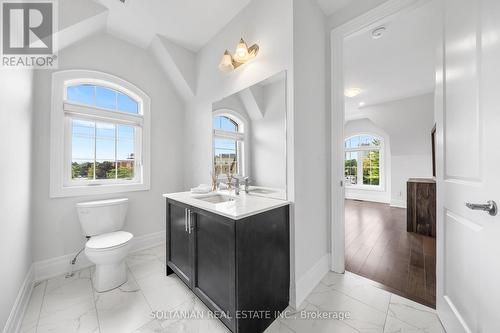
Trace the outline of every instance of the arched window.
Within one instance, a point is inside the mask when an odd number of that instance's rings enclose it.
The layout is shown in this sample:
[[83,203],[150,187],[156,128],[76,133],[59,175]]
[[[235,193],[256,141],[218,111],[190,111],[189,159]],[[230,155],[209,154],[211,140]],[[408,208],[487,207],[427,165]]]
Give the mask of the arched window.
[[347,186],[354,186],[358,185],[365,186],[380,186],[382,182],[382,172],[381,153],[383,146],[383,142],[380,138],[370,135],[357,135],[346,139],[345,142],[345,181]]
[[213,133],[214,171],[219,174],[244,174],[243,152],[244,146],[244,128],[242,120],[232,115],[226,114],[217,114],[213,116]]
[[51,150],[51,157],[55,172],[51,176],[51,196],[109,193],[145,189],[149,188],[149,98],[140,90],[131,84],[114,76],[102,73],[89,71],[62,71],[54,74],[53,109],[51,116],[52,129],[51,134],[54,142],[62,142],[62,146],[55,143]]

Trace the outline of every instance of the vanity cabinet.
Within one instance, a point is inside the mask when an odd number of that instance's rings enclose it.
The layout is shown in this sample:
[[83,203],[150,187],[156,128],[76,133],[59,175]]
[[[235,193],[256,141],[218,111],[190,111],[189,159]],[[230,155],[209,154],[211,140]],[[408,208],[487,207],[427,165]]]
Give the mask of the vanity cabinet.
[[187,205],[179,204],[177,205],[167,205],[167,215],[170,221],[168,231],[169,247],[167,250],[167,263],[170,269],[174,271],[185,284],[192,285],[193,269],[193,258],[192,233],[188,232],[188,216],[189,208]]
[[[263,332],[288,305],[289,301],[290,273],[289,240],[289,205],[276,208],[241,219],[235,220],[169,199],[167,200],[167,275],[174,273],[206,304],[209,309],[219,314],[225,314],[219,319],[234,333],[254,333]],[[186,260],[186,252],[191,257]],[[181,246],[180,241],[186,243]]]

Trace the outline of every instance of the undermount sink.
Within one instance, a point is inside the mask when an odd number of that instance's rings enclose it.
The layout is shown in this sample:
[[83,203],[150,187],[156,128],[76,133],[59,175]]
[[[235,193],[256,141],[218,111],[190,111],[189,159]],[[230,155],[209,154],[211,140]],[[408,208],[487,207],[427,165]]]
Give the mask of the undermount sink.
[[235,201],[235,198],[232,197],[227,195],[217,194],[212,194],[214,195],[210,195],[201,197],[197,197],[196,199],[201,200],[207,202],[216,204],[217,203],[221,203]]
[[276,192],[277,191],[269,190],[270,189],[254,188],[256,189],[251,189],[250,188],[249,193],[262,194],[271,194]]

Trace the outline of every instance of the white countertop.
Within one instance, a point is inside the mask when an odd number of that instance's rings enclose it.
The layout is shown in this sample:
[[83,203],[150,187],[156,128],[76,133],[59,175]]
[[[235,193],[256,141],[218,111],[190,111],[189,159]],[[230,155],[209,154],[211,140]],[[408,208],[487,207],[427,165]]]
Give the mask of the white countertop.
[[236,196],[232,192],[231,196],[236,200],[233,201],[217,203],[210,203],[196,198],[205,197],[211,194],[220,194],[226,196],[230,193],[226,191],[219,191],[206,194],[193,194],[190,192],[185,192],[169,193],[163,194],[163,197],[167,198],[195,207],[235,220],[237,220],[290,204],[289,201],[254,195],[250,194],[246,194],[244,191],[240,191],[240,195]]

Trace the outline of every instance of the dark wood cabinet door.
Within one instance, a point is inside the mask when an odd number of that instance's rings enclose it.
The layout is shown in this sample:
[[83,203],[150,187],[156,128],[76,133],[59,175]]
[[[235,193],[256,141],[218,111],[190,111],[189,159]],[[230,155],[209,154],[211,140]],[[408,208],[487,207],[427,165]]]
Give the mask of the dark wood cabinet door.
[[196,295],[202,299],[213,311],[219,311],[230,316],[226,318],[220,318],[233,332],[235,328],[235,248],[234,221],[206,212],[196,210],[193,217],[194,225],[194,268],[195,273],[193,289]]
[[191,238],[192,233],[189,232],[187,222],[188,206],[179,205],[169,202],[167,206],[167,264],[188,286],[192,286],[193,266],[193,260]]

